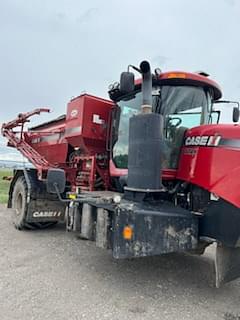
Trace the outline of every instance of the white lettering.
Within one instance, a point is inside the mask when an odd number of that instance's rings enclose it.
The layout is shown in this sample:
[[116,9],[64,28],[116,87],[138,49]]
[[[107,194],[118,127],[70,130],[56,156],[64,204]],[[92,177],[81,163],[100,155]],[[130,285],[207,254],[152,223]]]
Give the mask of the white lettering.
[[93,123],[100,124],[104,124],[104,120],[99,117],[101,116],[97,114],[93,114]]
[[[185,145],[188,146],[201,146],[212,145],[216,146],[219,142],[221,140],[217,138],[219,137],[211,136],[193,136],[191,137],[187,137],[185,141]],[[217,144],[216,142],[217,139]]]
[[200,145],[205,146],[206,145],[209,138],[208,136],[202,136],[200,141]]
[[61,216],[61,212],[59,211],[36,211],[34,212],[33,213],[33,217],[57,217]]

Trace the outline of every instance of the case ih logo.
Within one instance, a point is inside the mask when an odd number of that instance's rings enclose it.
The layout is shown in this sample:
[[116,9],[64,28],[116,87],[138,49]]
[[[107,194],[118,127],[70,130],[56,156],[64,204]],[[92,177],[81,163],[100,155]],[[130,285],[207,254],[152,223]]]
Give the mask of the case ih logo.
[[36,218],[39,217],[60,217],[61,215],[61,211],[37,211],[33,212],[32,216]]
[[213,136],[195,136],[187,137],[185,140],[185,146],[218,146],[219,143],[221,139],[221,136],[217,135]]

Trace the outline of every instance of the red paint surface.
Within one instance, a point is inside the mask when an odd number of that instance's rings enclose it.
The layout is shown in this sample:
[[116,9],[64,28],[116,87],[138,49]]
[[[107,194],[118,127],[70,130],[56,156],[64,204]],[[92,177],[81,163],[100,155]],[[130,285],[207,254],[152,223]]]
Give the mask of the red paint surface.
[[[109,170],[110,172],[110,176],[114,177],[118,177],[127,175],[128,173],[128,169],[121,169],[117,168],[112,160],[110,160]],[[162,172],[162,179],[165,180],[173,180],[176,178],[177,170],[171,169],[163,169]],[[159,175],[160,177],[160,174]]]
[[[214,147],[202,146],[184,146],[182,149],[177,176],[178,179],[187,181],[202,187],[239,207],[240,207],[240,148],[229,146],[223,146],[219,145]],[[240,139],[240,125],[204,125],[191,129],[187,132],[186,137],[193,136],[209,136],[220,135],[224,139]],[[195,154],[186,154],[186,149],[190,149],[194,150]]]
[[[87,154],[104,153],[106,152],[106,144],[108,128],[108,124],[110,117],[110,112],[112,108],[113,104],[111,101],[88,95],[86,94],[73,99],[69,102],[67,108],[65,134],[64,136],[68,142],[70,144],[74,147],[79,147],[83,148]],[[97,117],[102,123],[94,123],[94,117]]]

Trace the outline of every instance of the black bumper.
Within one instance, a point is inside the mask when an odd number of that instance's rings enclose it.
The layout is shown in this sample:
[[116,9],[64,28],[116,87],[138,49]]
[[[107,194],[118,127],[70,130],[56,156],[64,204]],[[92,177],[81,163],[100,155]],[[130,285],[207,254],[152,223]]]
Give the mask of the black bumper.
[[[124,201],[116,210],[113,226],[113,243],[112,247],[113,251],[113,256],[118,259],[123,258],[143,257],[146,256],[159,255],[172,252],[188,251],[196,248],[198,241],[198,218],[187,211],[183,209],[175,207],[170,203],[148,205],[141,203],[135,203]],[[131,239],[124,239],[124,229],[126,226],[131,228],[132,232],[132,236]]]

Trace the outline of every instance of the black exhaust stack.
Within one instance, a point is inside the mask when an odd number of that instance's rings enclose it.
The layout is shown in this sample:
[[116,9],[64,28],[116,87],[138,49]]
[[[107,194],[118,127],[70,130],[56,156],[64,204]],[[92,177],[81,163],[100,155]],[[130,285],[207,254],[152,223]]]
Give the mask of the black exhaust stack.
[[143,113],[148,112],[148,113],[152,112],[152,77],[150,65],[147,61],[142,61],[140,65],[140,70],[142,74],[142,111]]
[[163,123],[162,116],[152,112],[152,77],[150,65],[146,60],[140,63],[140,70],[142,74],[142,95],[143,99],[142,102],[141,113],[130,118],[129,131],[128,171],[128,184],[125,188],[126,197],[131,193],[143,193],[162,192],[161,170],[162,166],[161,161],[163,135],[162,133]]

